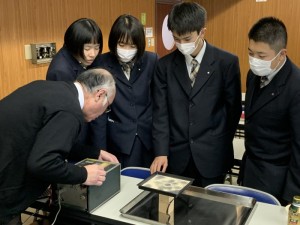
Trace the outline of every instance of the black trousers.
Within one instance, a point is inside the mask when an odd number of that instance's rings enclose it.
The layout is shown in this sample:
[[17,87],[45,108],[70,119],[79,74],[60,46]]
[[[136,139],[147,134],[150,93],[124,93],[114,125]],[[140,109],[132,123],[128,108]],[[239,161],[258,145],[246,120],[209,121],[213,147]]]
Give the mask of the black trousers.
[[196,167],[195,163],[192,157],[191,157],[188,164],[187,168],[185,170],[181,175],[182,176],[192,178],[194,178],[194,181],[192,185],[200,187],[204,187],[203,188],[211,184],[220,183],[224,183],[225,175],[227,174],[223,174],[219,176],[210,178],[203,177]]
[[150,166],[154,158],[153,151],[147,149],[140,139],[138,135],[135,138],[133,146],[130,155],[125,154],[121,153],[117,153],[111,152],[116,155],[120,163],[122,168],[134,166],[139,167],[143,167],[150,168]]

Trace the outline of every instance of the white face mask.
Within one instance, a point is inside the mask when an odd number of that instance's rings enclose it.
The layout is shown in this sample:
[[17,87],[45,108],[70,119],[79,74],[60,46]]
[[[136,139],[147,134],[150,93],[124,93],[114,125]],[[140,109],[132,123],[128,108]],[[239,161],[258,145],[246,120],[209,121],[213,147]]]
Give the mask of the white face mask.
[[121,61],[125,63],[131,61],[135,56],[137,52],[137,49],[125,49],[118,47],[117,48],[117,53],[120,60]]
[[185,55],[190,55],[195,51],[199,44],[199,41],[196,45],[196,43],[198,40],[200,36],[200,34],[195,41],[196,42],[185,43],[181,44],[177,42],[175,42],[176,46],[181,53]]
[[260,76],[266,76],[270,74],[275,71],[280,62],[280,60],[277,65],[273,70],[271,67],[271,65],[275,58],[279,55],[281,51],[271,60],[260,60],[262,59],[255,58],[249,55],[249,60],[250,68],[255,75]]

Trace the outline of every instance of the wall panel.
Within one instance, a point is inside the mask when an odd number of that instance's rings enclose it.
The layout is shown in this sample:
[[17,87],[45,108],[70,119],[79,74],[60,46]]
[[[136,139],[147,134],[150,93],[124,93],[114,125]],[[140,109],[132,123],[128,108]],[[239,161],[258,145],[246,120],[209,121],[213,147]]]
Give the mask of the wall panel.
[[[32,43],[52,42],[56,42],[58,50],[62,47],[64,33],[68,26],[75,20],[82,17],[88,17],[94,19],[100,26],[104,36],[104,52],[108,51],[107,44],[107,40],[110,28],[114,20],[121,14],[128,13],[133,15],[140,19],[141,11],[147,14],[146,26],[154,29],[155,21],[154,17],[155,5],[155,0],[73,0],[0,0],[0,99],[19,87],[31,81],[39,79],[45,79],[45,75],[49,64],[33,65],[30,60],[25,60],[24,51],[24,45]],[[154,52],[154,46],[150,46],[146,49]]]
[[[89,17],[95,20],[100,26],[103,32],[104,38],[104,52],[108,51],[107,44],[107,40],[110,28],[113,22],[120,14],[128,13],[140,18],[141,12],[145,12],[147,16],[145,27],[153,27],[155,36],[155,0],[52,0],[0,0],[0,99],[17,88],[33,80],[44,79],[49,64],[33,65],[30,60],[25,60],[24,55],[24,44],[47,42],[56,42],[58,50],[62,45],[64,32],[71,22],[81,17]],[[286,1],[278,0],[267,0],[267,2],[258,3],[254,0],[193,0],[204,6],[208,12],[208,20],[206,37],[208,42],[238,55],[240,62],[242,74],[242,86],[244,91],[246,75],[249,67],[248,62],[248,40],[247,35],[248,31],[255,21],[264,16],[274,16],[278,17],[284,21],[288,30],[288,56],[298,65],[300,65],[300,44],[299,40],[300,34],[300,28],[297,22],[300,14],[300,0],[290,0]],[[154,52],[156,47],[152,46],[146,49]]]

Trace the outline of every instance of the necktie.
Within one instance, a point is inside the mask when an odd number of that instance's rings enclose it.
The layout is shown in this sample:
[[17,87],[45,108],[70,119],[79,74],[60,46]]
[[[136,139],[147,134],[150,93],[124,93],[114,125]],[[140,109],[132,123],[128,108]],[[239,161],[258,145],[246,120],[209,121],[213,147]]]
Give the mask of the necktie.
[[131,69],[131,65],[130,65],[127,63],[121,63],[122,70],[123,70],[125,74],[129,81],[130,77]]
[[196,59],[193,59],[191,62],[192,66],[190,75],[191,85],[192,86],[194,85],[197,74],[198,70],[199,72],[200,65]]
[[267,76],[262,76],[260,79],[260,88],[262,88],[266,86],[267,84],[268,79]]

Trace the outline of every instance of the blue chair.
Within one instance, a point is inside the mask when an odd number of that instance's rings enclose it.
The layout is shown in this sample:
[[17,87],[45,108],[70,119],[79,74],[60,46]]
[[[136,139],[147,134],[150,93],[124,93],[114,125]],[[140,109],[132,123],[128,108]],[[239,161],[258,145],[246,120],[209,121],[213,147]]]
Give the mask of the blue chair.
[[139,167],[126,167],[121,170],[121,175],[132,177],[143,179],[145,179],[149,177],[151,175],[150,170],[149,168]]
[[259,190],[246,187],[242,186],[231,185],[227,184],[212,184],[205,187],[207,189],[220,192],[233,194],[250,197],[254,198],[257,202],[261,202],[276,205],[281,205],[277,198],[270,194]]

